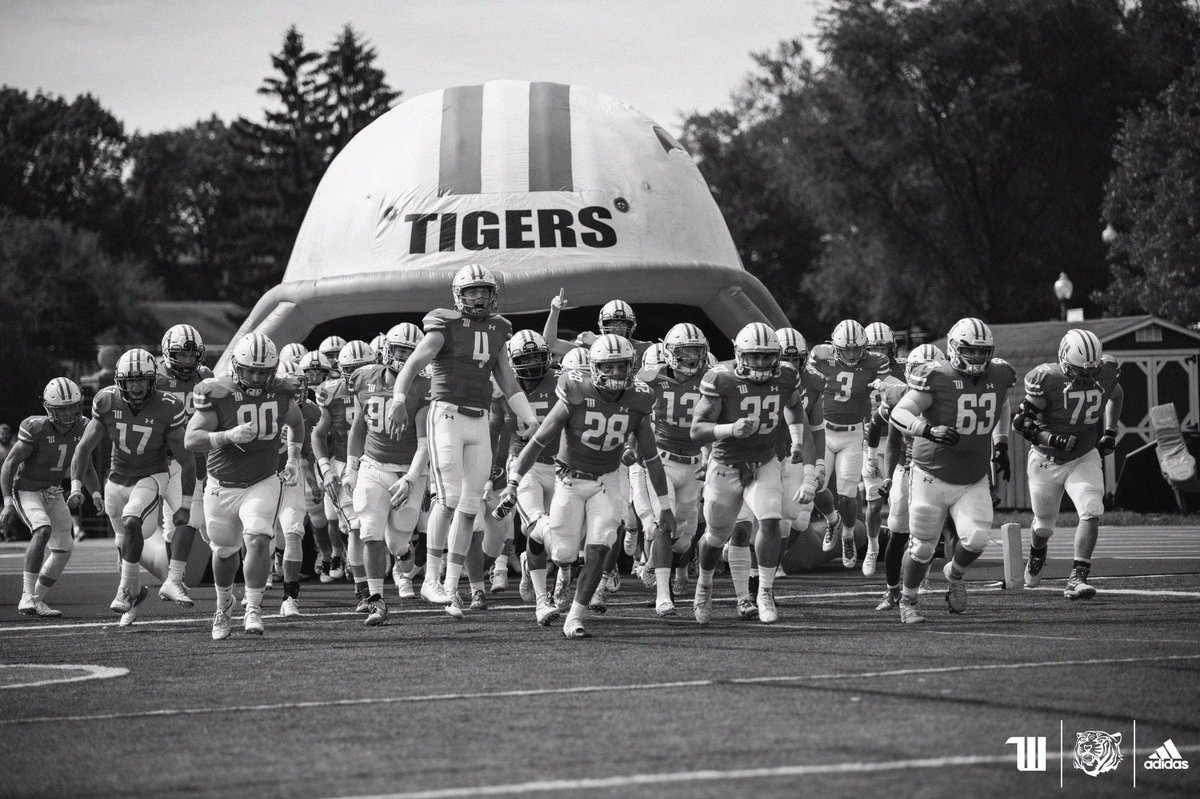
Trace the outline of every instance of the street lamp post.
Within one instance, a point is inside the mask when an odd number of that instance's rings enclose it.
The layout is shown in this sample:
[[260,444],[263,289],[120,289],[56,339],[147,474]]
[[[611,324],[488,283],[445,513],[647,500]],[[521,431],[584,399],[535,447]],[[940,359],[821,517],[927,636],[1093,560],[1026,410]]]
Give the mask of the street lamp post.
[[1060,321],[1067,321],[1067,304],[1071,298],[1073,293],[1073,284],[1064,271],[1060,275],[1053,285],[1055,295],[1059,302],[1060,308]]

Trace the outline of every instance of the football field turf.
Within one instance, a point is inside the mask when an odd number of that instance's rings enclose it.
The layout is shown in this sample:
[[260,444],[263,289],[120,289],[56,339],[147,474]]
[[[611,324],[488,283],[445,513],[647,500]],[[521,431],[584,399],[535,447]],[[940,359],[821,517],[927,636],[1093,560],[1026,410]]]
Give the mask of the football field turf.
[[[0,545],[0,755],[2,796],[250,796],[263,797],[460,796],[888,796],[1197,795],[1196,771],[1151,771],[1141,764],[1169,738],[1187,759],[1200,760],[1199,531],[1129,533],[1148,555],[1096,559],[1098,598],[1073,604],[1061,596],[1068,561],[1051,560],[1040,590],[998,590],[999,561],[986,559],[972,573],[968,614],[952,617],[945,608],[940,571],[920,604],[930,623],[904,628],[894,611],[874,613],[882,576],[868,579],[835,565],[776,583],[781,620],[772,627],[735,620],[729,579],[717,579],[714,622],[700,629],[686,600],[673,620],[655,619],[648,590],[627,576],[606,615],[588,619],[592,640],[564,641],[557,626],[539,628],[516,594],[516,580],[484,610],[457,622],[418,600],[398,601],[389,583],[390,624],[370,630],[347,608],[352,586],[304,583],[301,600],[309,616],[284,620],[269,614],[262,638],[236,631],[224,642],[211,642],[212,587],[195,588],[193,611],[158,601],[155,586],[136,625],[121,630],[107,606],[116,585],[111,544],[86,541],[48,601],[65,612],[62,620],[18,617],[20,545]],[[1121,733],[1122,763],[1093,778],[1072,765],[1077,731]],[[1018,772],[1012,736],[1047,738],[1045,771]],[[1101,552],[1123,553],[1120,534],[1101,531]],[[282,592],[269,590],[263,608],[276,614]],[[1052,545],[1069,547],[1071,531],[1060,531]]]

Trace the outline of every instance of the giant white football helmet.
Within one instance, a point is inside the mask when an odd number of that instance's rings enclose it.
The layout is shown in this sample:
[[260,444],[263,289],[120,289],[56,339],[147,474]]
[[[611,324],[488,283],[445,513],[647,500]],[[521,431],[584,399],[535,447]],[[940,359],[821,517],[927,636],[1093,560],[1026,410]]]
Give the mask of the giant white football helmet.
[[534,382],[543,379],[550,369],[550,349],[544,337],[534,330],[525,329],[517,332],[507,343],[507,350],[515,376],[521,380]]
[[613,334],[627,338],[631,336],[636,328],[636,316],[631,306],[627,302],[618,299],[609,301],[601,309],[598,320],[598,327],[601,334]]
[[994,353],[994,340],[990,328],[978,318],[964,318],[955,323],[947,335],[947,352],[950,365],[958,371],[974,376],[981,375],[988,365]]
[[636,354],[631,343],[623,337],[611,334],[606,334],[597,338],[590,348],[589,353],[593,383],[597,388],[615,392],[624,391],[632,382],[634,375],[634,363]]
[[203,363],[206,349],[200,334],[193,326],[185,324],[177,324],[168,329],[161,340],[160,348],[163,359],[169,371],[178,379],[187,380],[193,377]]
[[673,371],[682,376],[689,377],[701,371],[706,366],[709,349],[707,338],[698,326],[688,323],[680,323],[671,328],[664,339],[663,345],[667,364]]
[[234,347],[230,358],[232,376],[235,383],[247,396],[259,396],[274,385],[276,371],[279,360],[274,342],[263,333],[253,332],[242,337]]
[[780,344],[773,329],[763,323],[757,322],[746,325],[738,334],[734,341],[735,360],[736,364],[735,371],[738,376],[757,383],[765,382],[779,375],[779,366],[781,354]]
[[51,380],[46,386],[42,394],[43,406],[50,421],[60,428],[64,428],[74,423],[79,417],[83,399],[81,390],[75,382],[66,377],[59,377]]
[[1071,329],[1062,337],[1058,351],[1058,361],[1064,375],[1073,382],[1090,382],[1095,380],[1095,376],[1100,366],[1103,353],[1102,345],[1098,337],[1090,331],[1082,329]]
[[[470,264],[461,268],[454,277],[452,283],[452,291],[456,310],[465,315],[475,319],[484,319],[497,313],[498,295],[498,283],[492,272],[479,264]],[[472,292],[470,297],[465,296],[465,292],[476,288],[482,288],[487,290],[482,292]]]
[[789,363],[799,371],[803,369],[806,363],[808,355],[808,345],[803,335],[793,328],[785,327],[775,331],[781,347],[781,360]]
[[890,360],[894,359],[896,354],[896,343],[893,331],[887,324],[880,322],[874,322],[865,327],[866,345],[866,351],[880,355]]
[[867,340],[865,331],[859,323],[851,318],[838,323],[833,332],[831,340],[838,362],[845,366],[854,367],[860,362],[866,350]]

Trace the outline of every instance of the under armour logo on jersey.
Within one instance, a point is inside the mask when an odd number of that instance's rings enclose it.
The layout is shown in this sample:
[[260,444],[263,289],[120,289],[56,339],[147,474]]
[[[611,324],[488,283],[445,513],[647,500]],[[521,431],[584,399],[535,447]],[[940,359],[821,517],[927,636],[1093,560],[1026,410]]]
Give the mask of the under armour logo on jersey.
[[995,387],[993,383],[989,383],[985,385],[987,389],[994,389]]
[[928,484],[932,484],[933,482],[932,478],[927,476],[923,476],[922,478],[924,483]]

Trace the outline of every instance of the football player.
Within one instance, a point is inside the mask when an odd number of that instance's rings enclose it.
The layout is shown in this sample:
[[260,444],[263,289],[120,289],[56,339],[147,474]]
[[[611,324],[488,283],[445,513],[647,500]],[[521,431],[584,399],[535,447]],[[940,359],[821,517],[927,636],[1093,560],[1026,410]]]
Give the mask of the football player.
[[[886,475],[878,452],[869,450],[864,440],[864,456],[862,476],[866,502],[865,524],[868,538],[868,547],[862,563],[863,576],[873,576],[876,570],[879,548],[878,543],[882,520],[882,511],[885,499],[880,495],[880,489]],[[897,348],[893,330],[883,322],[873,322],[865,327],[866,351],[884,359],[890,372],[884,382],[897,386],[905,386],[905,364],[896,359]],[[881,402],[881,390],[877,389],[872,392],[869,417]]]
[[[3,510],[0,514],[0,528],[7,528],[17,515],[32,533],[25,552],[22,592],[17,611],[23,614],[49,618],[62,616],[61,612],[46,605],[44,598],[63,572],[75,544],[70,508],[63,495],[62,484],[75,449],[83,436],[88,423],[81,414],[82,394],[77,384],[64,376],[50,380],[43,392],[45,414],[26,418],[19,426],[17,438],[0,468],[0,490],[3,496]],[[103,511],[103,502],[94,465],[89,457],[85,467],[84,480],[97,511]]]
[[369,345],[375,354],[375,364],[383,364],[387,345],[385,333],[380,333],[370,341]]
[[[1087,581],[1103,508],[1104,483],[1101,459],[1115,450],[1123,397],[1117,361],[1102,352],[1101,342],[1093,332],[1073,328],[1061,339],[1057,363],[1043,363],[1028,373],[1025,379],[1025,397],[1014,420],[1014,427],[1032,443],[1027,462],[1028,484],[1034,516],[1031,545],[1024,577],[1026,587],[1037,587],[1046,558],[1048,540],[1053,533],[1064,491],[1070,496],[1079,518],[1074,544],[1074,563],[1063,595],[1069,599],[1091,599],[1097,592]],[[1098,433],[1101,418],[1104,426],[1103,434]]]
[[321,418],[320,409],[308,399],[304,373],[297,362],[280,360],[277,369],[277,381],[284,383],[290,381],[299,387],[294,399],[301,414],[303,429],[299,442],[291,441],[289,428],[282,439],[278,467],[281,472],[287,468],[288,447],[295,442],[301,444],[300,477],[291,484],[283,486],[277,526],[282,535],[284,543],[281,560],[281,568],[284,598],[281,604],[280,615],[286,617],[302,615],[298,601],[300,571],[303,558],[303,539],[307,497],[320,492],[312,467],[313,455],[309,433]]
[[410,557],[409,548],[419,512],[419,502],[409,503],[409,497],[423,497],[426,483],[425,468],[429,458],[425,430],[429,404],[429,379],[423,375],[416,376],[408,392],[411,400],[405,405],[410,418],[399,440],[392,437],[388,428],[393,385],[401,369],[419,345],[424,335],[415,324],[403,323],[392,327],[384,337],[384,363],[358,368],[350,382],[350,391],[355,400],[357,412],[350,433],[346,482],[353,495],[354,511],[360,526],[359,533],[364,551],[369,613],[364,624],[378,627],[388,619],[388,608],[382,594],[387,572],[389,551],[399,561]]
[[[841,528],[842,564],[847,569],[856,567],[857,559],[854,530],[858,514],[858,487],[863,469],[864,422],[870,414],[871,382],[890,375],[890,366],[884,357],[866,352],[867,340],[865,330],[856,320],[848,319],[838,323],[829,342],[812,348],[808,366],[826,379],[823,404],[826,429],[824,462],[836,477],[838,497],[836,514],[830,520],[822,544],[824,551],[832,551],[837,545],[837,532]],[[870,538],[868,545],[872,560],[877,557],[878,541]],[[822,492],[822,507],[828,502],[827,492]]]
[[697,623],[706,624],[711,620],[712,578],[723,547],[733,534],[743,503],[760,525],[755,542],[759,580],[757,602],[749,595],[750,552],[748,542],[732,541],[728,562],[738,598],[738,615],[745,620],[757,616],[762,623],[771,624],[778,618],[773,595],[773,583],[781,555],[782,467],[775,454],[778,424],[785,421],[791,428],[792,443],[791,460],[799,462],[804,434],[798,376],[790,364],[780,362],[781,347],[773,329],[762,323],[750,323],[734,339],[735,361],[722,363],[707,372],[700,384],[701,398],[691,425],[691,438],[699,444],[713,442],[704,487],[704,514],[708,527],[699,544],[699,572],[693,608]]
[[139,562],[146,561],[148,569],[165,582],[167,575],[165,546],[147,553],[144,538],[155,529],[144,524],[154,517],[169,487],[168,458],[172,457],[181,466],[181,500],[171,519],[176,527],[189,525],[196,479],[195,459],[184,447],[184,428],[188,419],[185,406],[169,393],[157,391],[158,366],[150,352],[140,349],[131,349],[121,356],[115,370],[115,385],[100,390],[93,399],[92,417],[71,461],[72,490],[68,503],[78,506],[83,500],[83,479],[91,459],[91,453],[105,436],[112,442],[112,466],[104,489],[105,509],[115,531],[121,559],[119,588],[110,608],[121,615],[120,624],[126,627],[136,619],[137,609],[149,591],[140,584]]
[[[244,632],[262,636],[261,602],[271,564],[275,521],[285,485],[294,485],[301,477],[300,461],[304,423],[295,399],[301,388],[294,379],[277,379],[278,356],[274,343],[263,333],[246,334],[234,345],[230,360],[232,375],[203,381],[195,388],[194,414],[187,426],[186,443],[192,452],[207,453],[208,478],[204,499],[208,538],[213,551],[212,564],[217,601],[211,632],[213,640],[222,640],[230,636],[233,585],[241,560],[242,546],[246,551],[244,567],[245,599]],[[289,428],[286,464],[281,474],[276,472],[282,429]]]
[[318,347],[318,351],[325,357],[330,369],[330,378],[337,378],[340,374],[340,370],[338,360],[341,352],[348,341],[340,336],[335,335],[325,338]]
[[[330,520],[325,511],[325,496],[322,483],[318,478],[316,492],[305,494],[305,508],[322,561],[318,569],[320,583],[328,583],[341,579],[345,576],[344,559],[344,546],[336,525],[336,515],[332,519],[334,526],[331,536]],[[299,362],[304,375],[307,392],[315,398],[315,392],[330,379],[331,369],[327,358],[317,350],[303,355]],[[312,452],[312,436],[316,426],[309,431],[308,452]],[[315,460],[310,460],[309,469],[315,467]]]
[[[907,391],[907,383],[895,383],[889,380],[875,382],[881,398],[879,405],[873,413],[868,433],[868,446],[872,452],[871,457],[878,462],[877,450],[883,436],[887,436],[884,451],[884,478],[879,489],[880,497],[889,503],[887,526],[890,532],[884,556],[887,590],[875,610],[889,610],[897,607],[901,596],[900,584],[902,559],[910,538],[908,520],[910,488],[910,467],[912,438],[888,423],[892,406],[897,405]],[[934,361],[945,362],[945,355],[933,344],[923,344],[912,350],[906,361],[906,373],[911,374],[920,366]]]
[[561,370],[572,369],[590,371],[589,351],[586,347],[576,346],[562,356],[559,368]]
[[[169,461],[169,480],[167,492],[163,498],[166,511],[163,516],[163,537],[169,557],[168,577],[159,590],[159,598],[189,607],[194,604],[187,592],[185,581],[186,567],[198,529],[203,526],[203,460],[188,452],[185,456],[195,461],[196,487],[191,496],[188,524],[176,526],[171,521],[183,497],[181,465],[173,459]],[[167,330],[161,341],[161,358],[157,381],[158,391],[175,396],[189,417],[193,413],[192,396],[195,386],[203,380],[212,377],[212,372],[204,363],[206,349],[199,332],[191,325],[179,324]]]
[[[538,421],[513,372],[504,348],[513,331],[510,322],[497,314],[498,282],[485,267],[473,263],[459,269],[451,284],[455,309],[434,309],[423,319],[424,338],[400,371],[393,388],[393,404],[390,412],[392,437],[400,437],[410,421],[406,403],[416,375],[429,366],[431,379],[428,431],[432,475],[438,500],[430,519],[427,540],[427,572],[421,595],[445,606],[452,617],[462,618],[461,598],[456,590],[474,534],[475,521],[493,465],[490,414],[493,378],[518,420],[518,434],[537,427]],[[438,590],[437,578],[447,546],[444,585]]]
[[1015,371],[1005,360],[993,358],[994,342],[990,328],[977,318],[958,320],[947,336],[948,362],[931,361],[916,367],[908,381],[909,390],[890,413],[891,423],[913,438],[909,519],[910,545],[902,560],[903,583],[899,605],[901,621],[908,624],[926,621],[917,610],[919,585],[927,572],[948,513],[960,537],[952,559],[945,565],[944,574],[950,584],[946,596],[951,613],[963,613],[968,605],[963,571],[981,555],[988,542],[993,515],[989,478],[993,461],[1003,475],[1008,471],[1007,444],[1010,420],[1007,392],[1015,382]]
[[528,561],[537,594],[536,618],[540,624],[549,625],[559,614],[546,595],[544,564],[547,554],[563,570],[570,570],[582,548],[586,560],[577,581],[575,596],[562,631],[566,638],[590,637],[583,624],[583,614],[600,584],[607,552],[613,546],[624,509],[618,486],[618,468],[627,437],[634,436],[662,510],[658,520],[659,534],[671,540],[675,525],[666,480],[649,419],[654,398],[647,386],[633,379],[636,355],[631,344],[619,336],[604,334],[590,347],[591,373],[573,370],[561,374],[556,392],[559,400],[512,466],[504,496],[514,498],[522,479],[546,446],[561,437],[557,483],[545,524],[536,527],[528,543]]
[[800,332],[792,328],[780,328],[775,332],[781,347],[781,362],[792,365],[799,377],[799,390],[808,441],[804,442],[804,462],[793,462],[790,456],[793,444],[788,426],[779,426],[776,456],[782,461],[783,477],[783,518],[780,533],[787,538],[784,548],[784,555],[792,542],[807,529],[810,523],[816,491],[824,480],[825,425],[823,407],[824,378],[816,372],[806,368],[809,351],[806,341]]
[[279,359],[281,363],[289,362],[299,364],[302,358],[309,352],[305,346],[301,343],[292,342],[286,345],[279,351]]

